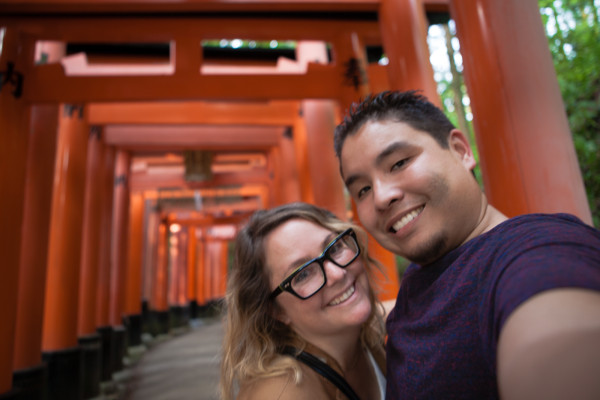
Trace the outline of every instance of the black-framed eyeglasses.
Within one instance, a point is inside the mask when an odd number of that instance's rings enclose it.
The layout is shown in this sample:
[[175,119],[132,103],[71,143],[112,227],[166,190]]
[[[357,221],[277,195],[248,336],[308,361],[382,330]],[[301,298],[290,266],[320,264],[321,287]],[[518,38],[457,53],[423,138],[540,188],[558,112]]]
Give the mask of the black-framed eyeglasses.
[[301,299],[307,299],[315,294],[326,284],[327,280],[324,265],[324,260],[329,260],[340,268],[344,268],[351,264],[360,254],[360,248],[354,230],[350,228],[341,233],[328,244],[321,255],[305,263],[297,268],[272,292],[270,297],[274,298],[284,291],[286,291]]

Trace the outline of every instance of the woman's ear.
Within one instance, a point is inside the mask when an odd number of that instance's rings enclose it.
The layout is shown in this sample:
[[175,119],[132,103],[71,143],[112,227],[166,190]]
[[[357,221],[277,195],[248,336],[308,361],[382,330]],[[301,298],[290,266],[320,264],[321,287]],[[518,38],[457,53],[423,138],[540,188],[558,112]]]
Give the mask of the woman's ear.
[[274,304],[275,304],[272,310],[272,315],[273,317],[281,322],[286,325],[289,325],[291,321],[287,314],[279,304],[275,300]]
[[449,149],[457,156],[460,161],[468,170],[472,170],[476,165],[476,161],[473,154],[469,141],[466,135],[461,131],[457,129],[453,129],[450,133],[448,139]]

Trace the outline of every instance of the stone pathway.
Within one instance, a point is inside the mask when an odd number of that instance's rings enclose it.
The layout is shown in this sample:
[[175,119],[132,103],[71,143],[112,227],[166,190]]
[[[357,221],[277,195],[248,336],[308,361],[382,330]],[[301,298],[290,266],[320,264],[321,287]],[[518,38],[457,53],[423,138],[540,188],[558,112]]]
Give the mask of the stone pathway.
[[123,399],[128,400],[218,400],[218,391],[220,352],[223,330],[219,319],[193,321],[189,330],[165,338],[153,340],[148,349],[139,360],[127,370],[126,387]]

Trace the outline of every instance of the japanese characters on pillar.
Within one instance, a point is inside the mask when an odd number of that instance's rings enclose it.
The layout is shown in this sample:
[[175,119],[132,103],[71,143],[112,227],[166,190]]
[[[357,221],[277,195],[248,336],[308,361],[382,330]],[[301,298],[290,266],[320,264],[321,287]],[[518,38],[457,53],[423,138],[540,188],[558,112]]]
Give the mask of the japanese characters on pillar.
[[[0,282],[0,313],[2,320],[0,327],[0,362],[0,393],[9,392],[12,387],[12,369],[14,342],[19,266],[19,259],[21,244],[22,220],[24,211],[25,183],[28,141],[27,128],[27,104],[14,94],[17,86],[10,79],[8,84],[4,84],[0,93],[0,139],[2,143],[0,147],[0,179],[3,194],[0,201],[0,219],[2,226],[0,237],[0,252],[3,258],[4,274]],[[14,79],[18,79],[15,73],[23,70],[26,53],[19,56],[21,36],[16,29],[6,29],[2,43],[2,51],[0,55],[0,70],[5,78],[11,69]]]

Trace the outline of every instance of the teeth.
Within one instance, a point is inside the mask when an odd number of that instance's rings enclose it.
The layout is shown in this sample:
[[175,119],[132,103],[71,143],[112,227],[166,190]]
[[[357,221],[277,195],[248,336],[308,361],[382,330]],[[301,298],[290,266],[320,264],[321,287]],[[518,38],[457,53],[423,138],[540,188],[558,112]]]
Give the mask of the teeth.
[[342,295],[330,302],[330,305],[334,306],[339,304],[343,302],[349,298],[353,293],[354,293],[355,289],[353,284],[346,292],[345,291]]
[[411,221],[418,215],[420,214],[424,207],[420,207],[404,216],[401,220],[397,221],[392,227],[393,231],[396,232],[402,228]]

